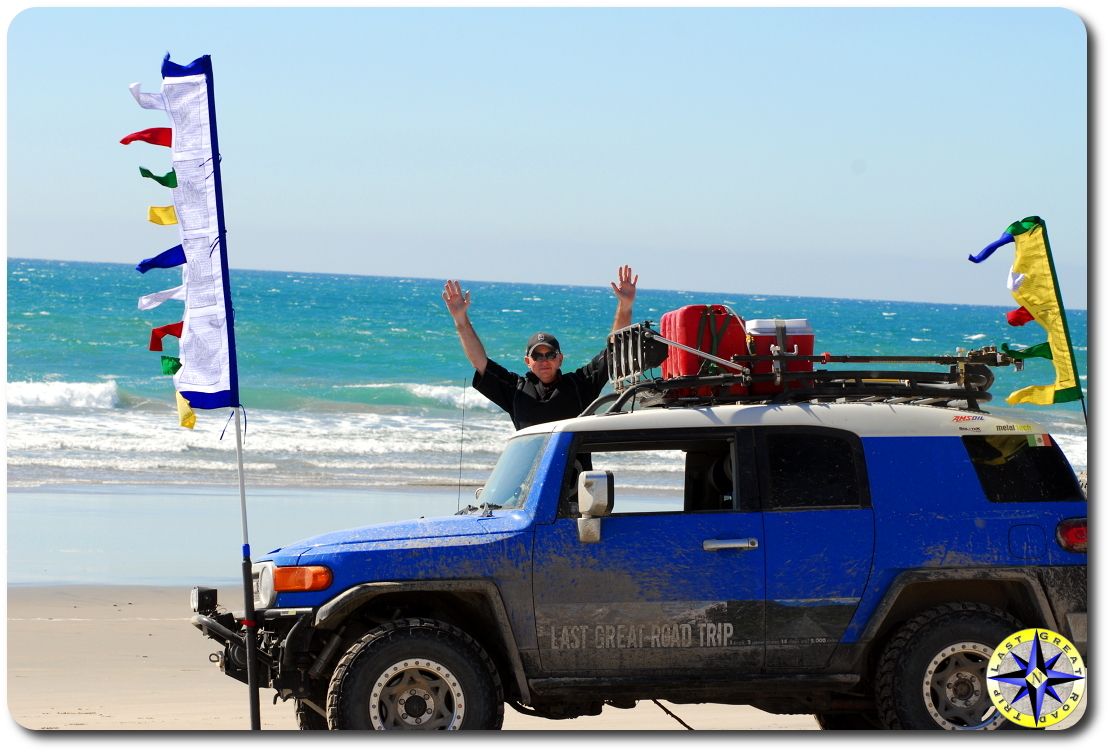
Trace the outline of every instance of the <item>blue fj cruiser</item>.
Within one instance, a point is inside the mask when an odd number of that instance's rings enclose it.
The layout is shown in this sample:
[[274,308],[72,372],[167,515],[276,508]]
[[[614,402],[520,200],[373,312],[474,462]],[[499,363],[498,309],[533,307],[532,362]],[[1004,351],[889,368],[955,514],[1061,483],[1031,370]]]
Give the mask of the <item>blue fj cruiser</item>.
[[[678,397],[690,381],[628,380],[651,353],[621,373],[620,341],[610,338],[611,372],[618,387],[579,418],[527,428],[514,434],[476,502],[459,515],[370,526],[320,535],[281,548],[254,565],[259,682],[294,702],[303,729],[497,729],[506,703],[522,713],[554,719],[600,714],[605,705],[627,708],[644,699],[750,705],[771,713],[814,714],[824,729],[994,729],[1011,725],[987,698],[986,658],[1004,637],[1025,626],[1060,632],[1086,655],[1086,495],[1063,453],[1040,424],[1013,424],[979,410],[991,378],[983,364],[1009,363],[990,349],[934,362],[954,364],[942,374],[814,371],[800,388],[753,399],[732,394]],[[210,589],[194,590],[194,625],[223,645],[219,664],[226,674],[247,682],[243,615],[218,611]],[[698,379],[714,388],[753,377],[744,372]]]

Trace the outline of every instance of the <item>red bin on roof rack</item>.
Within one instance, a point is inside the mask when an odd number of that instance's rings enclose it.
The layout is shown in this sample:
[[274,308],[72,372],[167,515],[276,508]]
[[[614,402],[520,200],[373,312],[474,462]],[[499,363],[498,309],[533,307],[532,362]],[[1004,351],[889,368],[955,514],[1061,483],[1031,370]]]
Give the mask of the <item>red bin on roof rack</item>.
[[[779,345],[785,354],[812,355],[814,350],[814,332],[807,319],[754,319],[747,322],[747,335],[752,348],[750,352],[756,355],[772,355],[772,345]],[[783,385],[766,382],[754,382],[750,387],[751,394],[779,394],[786,388],[800,388],[804,384],[799,381],[791,381]],[[751,374],[772,374],[773,366],[769,360],[751,364]],[[786,362],[785,370],[789,372],[813,371],[812,362]]]
[[[744,320],[724,305],[715,304],[711,306],[701,305],[691,305],[663,314],[660,324],[660,334],[665,338],[729,361],[732,355],[747,355],[747,337]],[[667,358],[661,366],[664,379],[702,374],[724,374],[737,373],[693,354],[669,345]],[[700,387],[695,390],[681,390],[681,394],[709,396],[721,388],[709,387]],[[731,385],[726,394],[739,395],[748,395],[748,388],[741,385]]]

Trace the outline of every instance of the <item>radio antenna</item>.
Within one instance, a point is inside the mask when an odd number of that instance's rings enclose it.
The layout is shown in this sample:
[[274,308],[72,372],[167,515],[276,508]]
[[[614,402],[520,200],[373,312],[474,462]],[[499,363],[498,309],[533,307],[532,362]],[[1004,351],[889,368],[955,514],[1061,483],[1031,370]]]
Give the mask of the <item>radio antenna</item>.
[[463,447],[465,427],[465,409],[466,387],[466,379],[464,378],[462,385],[461,402],[462,416],[460,422],[459,461],[458,493],[457,496],[457,512],[461,507],[461,493],[463,473]]

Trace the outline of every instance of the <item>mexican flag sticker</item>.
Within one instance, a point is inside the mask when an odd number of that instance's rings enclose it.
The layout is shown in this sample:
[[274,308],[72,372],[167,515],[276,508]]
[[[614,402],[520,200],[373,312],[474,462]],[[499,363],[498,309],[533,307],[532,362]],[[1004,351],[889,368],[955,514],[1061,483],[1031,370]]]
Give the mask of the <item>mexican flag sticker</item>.
[[1027,435],[1027,438],[1029,446],[1051,446],[1052,442],[1050,436],[1046,434],[1043,435],[1035,434],[1033,435]]

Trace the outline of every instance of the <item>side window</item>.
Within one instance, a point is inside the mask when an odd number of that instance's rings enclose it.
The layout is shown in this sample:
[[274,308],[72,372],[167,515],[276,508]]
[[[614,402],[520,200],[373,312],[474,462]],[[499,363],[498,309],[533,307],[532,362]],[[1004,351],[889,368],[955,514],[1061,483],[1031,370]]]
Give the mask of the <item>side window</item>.
[[860,440],[850,432],[806,427],[764,429],[761,433],[762,479],[764,506],[765,510],[848,508],[868,507],[870,503],[864,457]]
[[964,446],[971,460],[985,495],[992,502],[1025,502],[1080,501],[1084,499],[1075,474],[1059,447],[1053,442],[1046,446],[1037,446],[1033,435],[998,435],[994,436],[962,437]]
[[[577,517],[577,476],[581,470],[609,470],[614,474],[614,515],[630,514],[711,512],[744,509],[746,505],[737,503],[737,486],[747,486],[750,482],[738,483],[750,476],[750,458],[738,477],[735,471],[738,455],[737,444],[734,436],[634,438],[623,441],[609,437],[589,437],[580,442],[566,478],[560,517]],[[744,498],[756,499],[754,489],[745,489]]]

